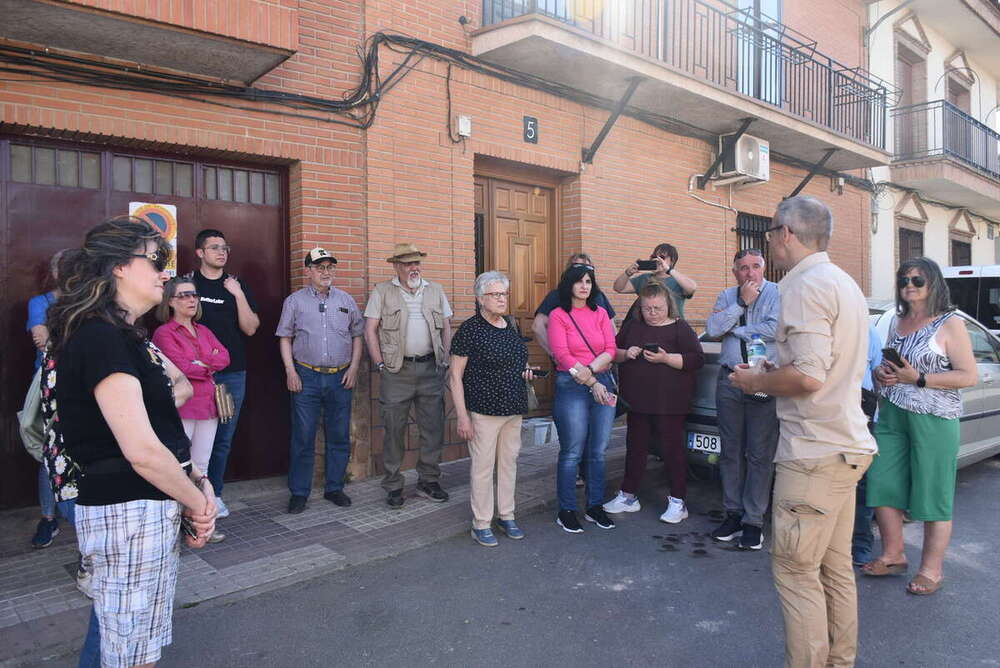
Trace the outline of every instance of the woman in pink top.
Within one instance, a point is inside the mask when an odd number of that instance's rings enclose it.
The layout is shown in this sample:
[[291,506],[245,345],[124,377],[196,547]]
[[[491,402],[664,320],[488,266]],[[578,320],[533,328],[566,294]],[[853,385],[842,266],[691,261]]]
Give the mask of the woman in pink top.
[[570,533],[579,533],[583,530],[576,513],[577,505],[575,484],[578,465],[583,459],[585,466],[587,508],[584,518],[604,529],[612,529],[615,525],[603,510],[605,477],[605,455],[615,414],[614,384],[609,370],[616,351],[615,333],[607,312],[596,304],[600,292],[592,267],[574,264],[563,273],[558,288],[560,306],[550,313],[547,331],[549,342],[557,367],[553,413],[560,443],[557,477],[557,493],[559,504],[557,524]]
[[152,341],[186,376],[194,388],[194,396],[178,409],[185,432],[191,441],[191,459],[200,471],[207,471],[218,422],[218,415],[215,403],[213,374],[229,365],[231,359],[228,352],[209,328],[195,323],[201,316],[200,300],[194,284],[189,277],[177,277],[164,284],[163,299],[156,312],[157,318],[164,323],[153,334]]

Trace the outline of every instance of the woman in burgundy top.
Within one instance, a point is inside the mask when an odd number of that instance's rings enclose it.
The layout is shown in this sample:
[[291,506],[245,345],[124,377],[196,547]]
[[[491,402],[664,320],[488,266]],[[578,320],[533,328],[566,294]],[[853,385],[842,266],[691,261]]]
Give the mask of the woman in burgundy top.
[[621,490],[615,498],[603,506],[608,513],[635,512],[641,509],[636,496],[644,473],[650,444],[656,438],[669,474],[670,492],[666,509],[659,520],[677,524],[689,516],[686,506],[686,452],[684,440],[684,422],[689,409],[695,386],[697,372],[704,364],[704,353],[694,331],[679,315],[677,307],[667,290],[659,283],[648,283],[640,292],[641,316],[627,322],[617,336],[616,361],[620,363],[621,394],[631,407],[627,420],[627,439],[626,468]]
[[165,323],[156,330],[152,338],[154,344],[183,372],[194,388],[194,396],[178,409],[185,432],[191,441],[191,458],[200,471],[207,471],[218,422],[218,415],[215,403],[213,374],[229,365],[230,359],[228,351],[208,328],[195,322],[202,316],[199,296],[191,279],[187,277],[176,277],[165,284],[163,299],[156,312],[157,319]]

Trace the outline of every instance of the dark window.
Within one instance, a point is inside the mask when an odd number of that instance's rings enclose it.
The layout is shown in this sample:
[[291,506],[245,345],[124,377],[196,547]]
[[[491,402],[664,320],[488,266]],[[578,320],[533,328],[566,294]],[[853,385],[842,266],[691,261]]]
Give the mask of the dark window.
[[204,176],[205,198],[251,204],[276,206],[281,203],[279,178],[277,174],[272,173],[216,167],[204,167]]
[[919,257],[923,255],[923,233],[905,228],[899,228],[899,262],[901,263],[909,259]]
[[763,216],[758,216],[740,212],[737,217],[736,231],[738,236],[738,250],[755,249],[761,250],[765,258],[768,258],[765,267],[765,279],[775,282],[781,280],[785,273],[775,268],[769,257],[769,251],[765,233],[771,226],[772,218]]
[[971,243],[955,240],[951,240],[951,266],[964,266],[972,264],[971,255]]

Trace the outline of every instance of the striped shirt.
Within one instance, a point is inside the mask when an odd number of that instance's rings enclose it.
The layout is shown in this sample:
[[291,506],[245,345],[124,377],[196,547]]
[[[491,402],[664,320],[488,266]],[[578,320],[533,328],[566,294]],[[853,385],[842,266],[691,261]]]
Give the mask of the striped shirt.
[[[951,362],[938,343],[935,336],[945,322],[955,313],[948,312],[939,316],[926,326],[905,336],[901,336],[897,333],[898,317],[893,318],[887,338],[887,347],[893,348],[918,371],[927,375],[952,371]],[[960,391],[956,389],[944,389],[920,388],[914,384],[898,383],[895,385],[882,388],[882,396],[899,408],[918,414],[928,414],[947,419],[956,419],[962,415],[962,405]]]

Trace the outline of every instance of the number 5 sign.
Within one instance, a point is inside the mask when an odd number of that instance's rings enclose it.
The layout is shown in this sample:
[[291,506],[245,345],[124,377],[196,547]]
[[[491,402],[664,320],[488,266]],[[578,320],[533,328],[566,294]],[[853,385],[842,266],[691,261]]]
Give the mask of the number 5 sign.
[[528,116],[523,116],[523,138],[524,142],[536,144],[538,143],[538,122],[537,118]]

